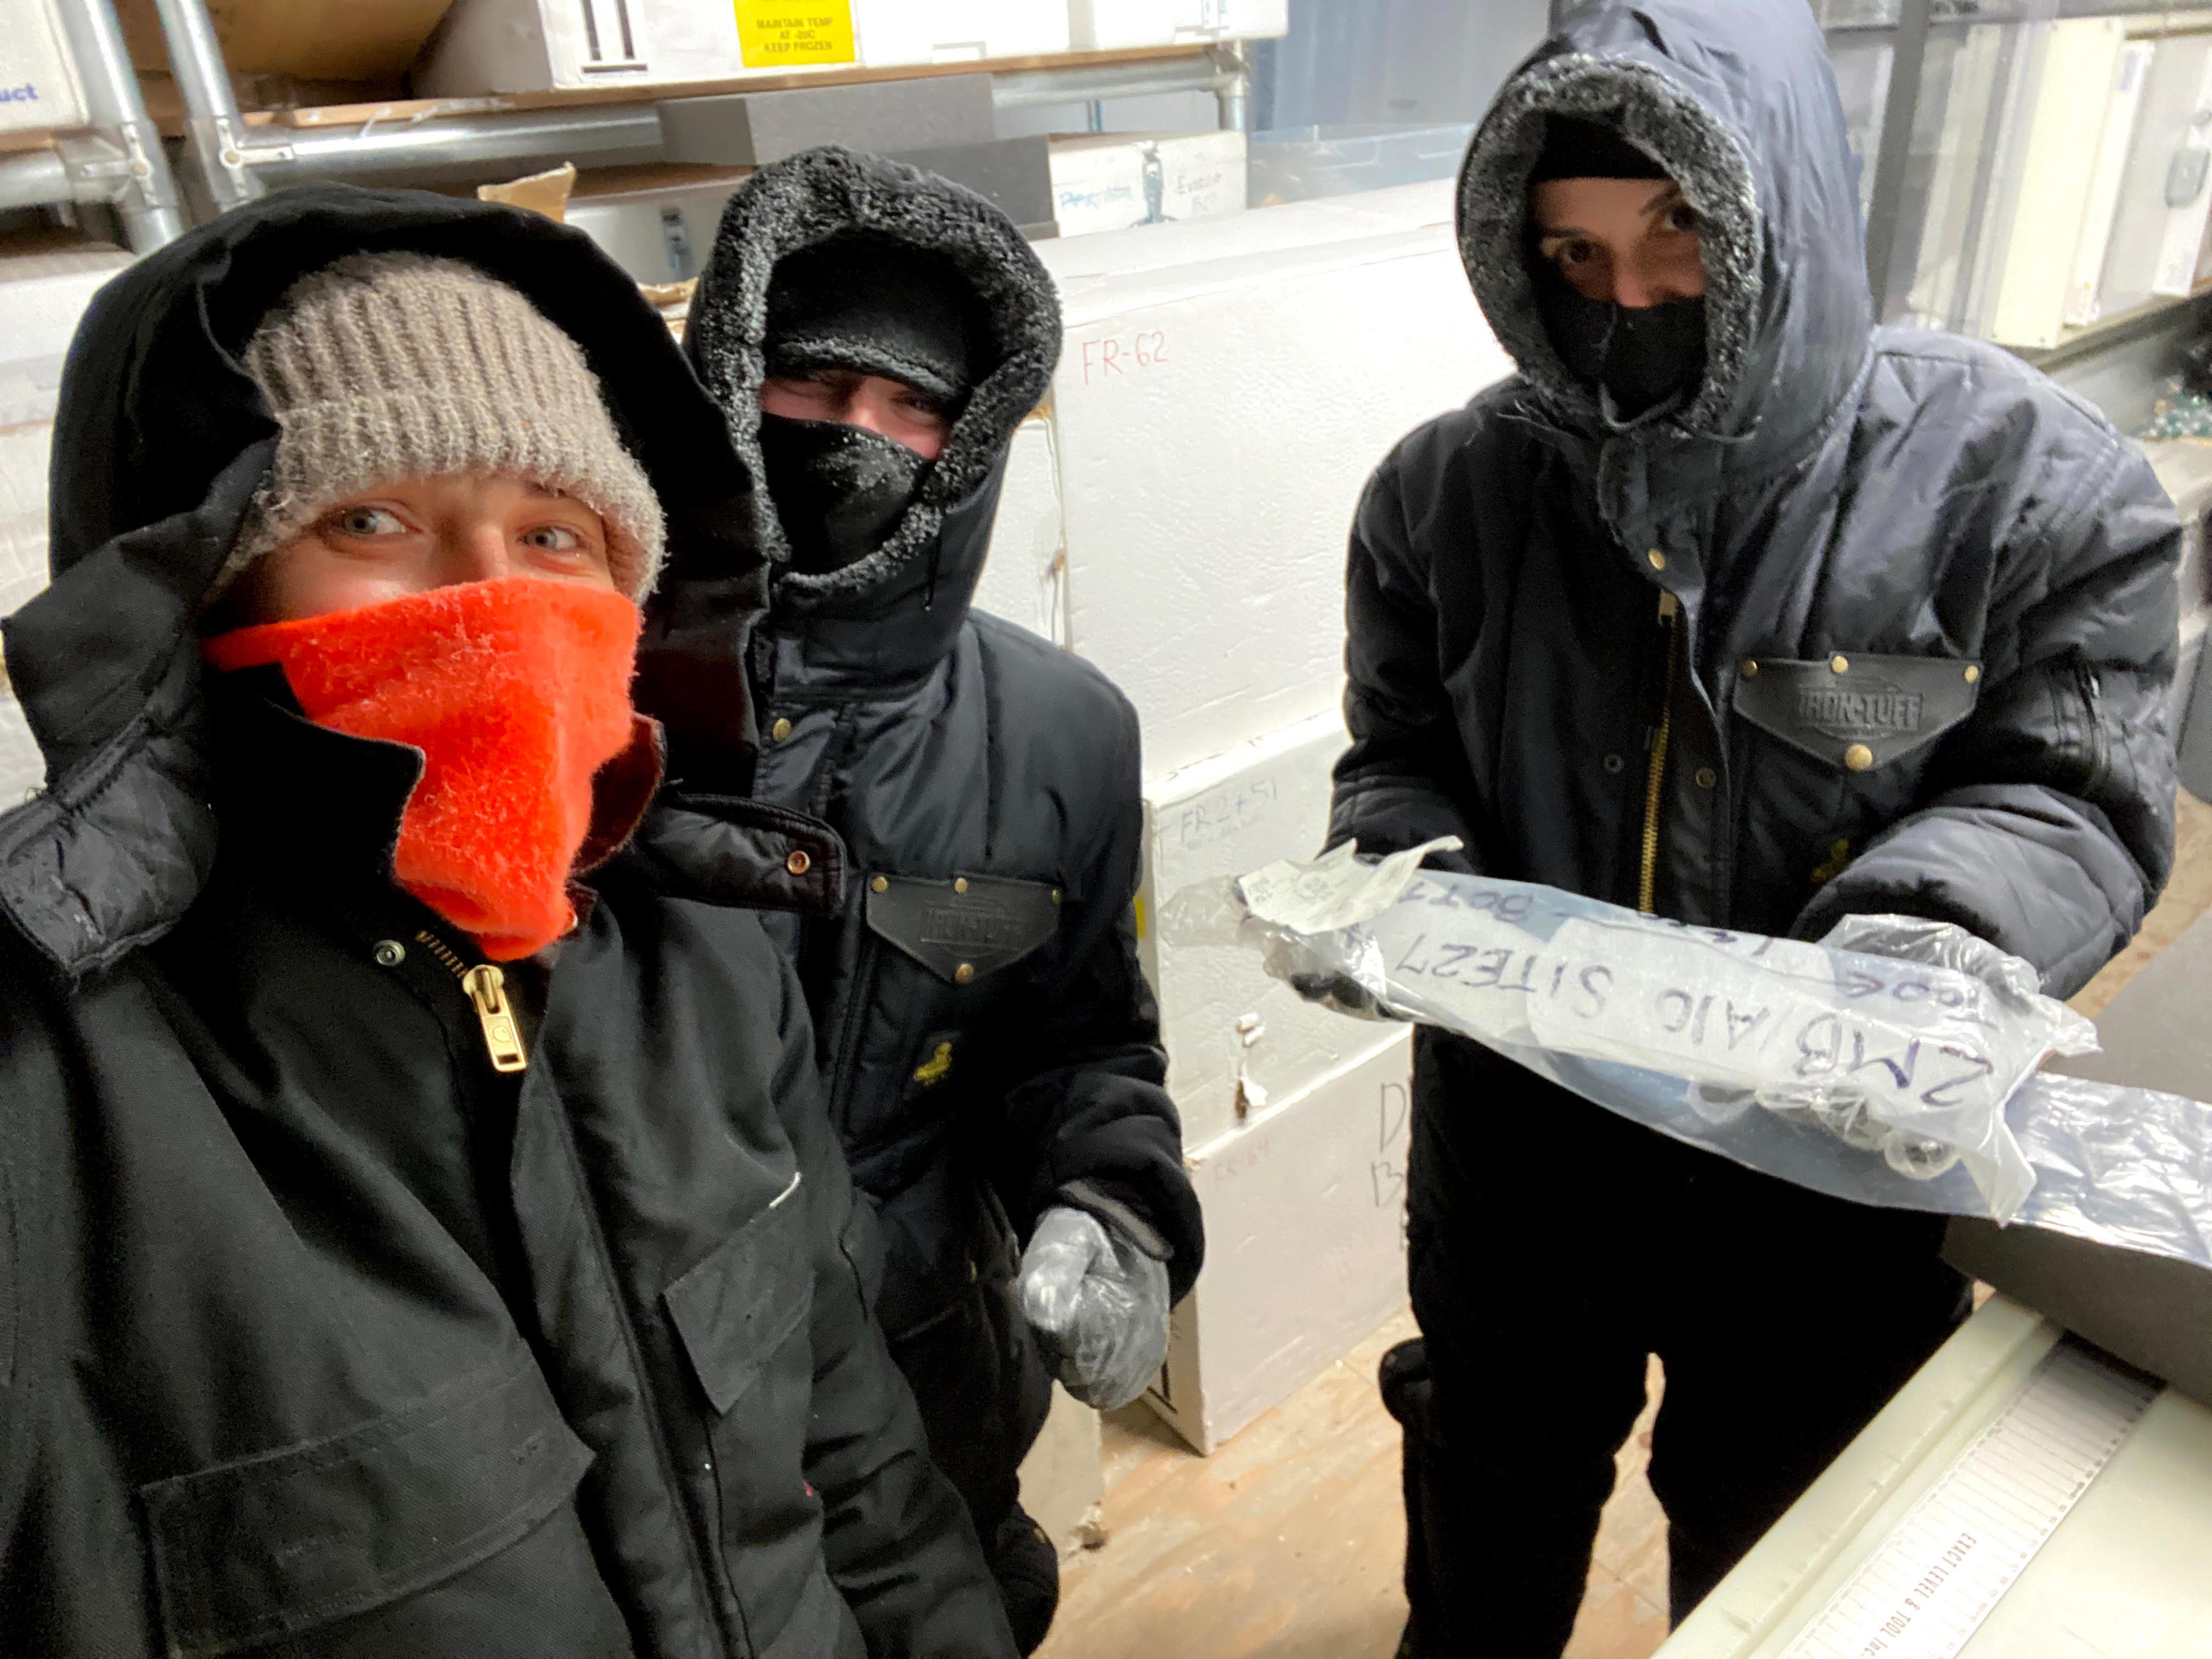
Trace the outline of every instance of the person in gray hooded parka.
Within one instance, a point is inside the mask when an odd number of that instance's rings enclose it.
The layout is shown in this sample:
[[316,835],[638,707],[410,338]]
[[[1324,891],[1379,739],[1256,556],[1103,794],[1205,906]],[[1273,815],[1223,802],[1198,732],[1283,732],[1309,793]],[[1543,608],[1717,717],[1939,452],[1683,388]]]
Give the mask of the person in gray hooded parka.
[[[1331,836],[1377,854],[1455,834],[1467,851],[1439,862],[1621,902],[1689,923],[1818,939],[1844,916],[1894,913],[1949,923],[2034,965],[2050,994],[2070,995],[2132,936],[2170,870],[2175,787],[2166,711],[2176,650],[2177,520],[2143,457],[2092,409],[2002,351],[1973,340],[1874,325],[1851,156],[1820,30],[1804,6],[1708,0],[1585,6],[1510,77],[1475,135],[1460,178],[1458,234],[1475,295],[1520,373],[1406,437],[1375,473],[1358,512],[1348,568],[1350,750],[1339,765]],[[1571,1629],[1618,1446],[1643,1407],[1649,1352],[1667,1366],[1650,1477],[1668,1516],[1673,1617],[1683,1617],[1957,1322],[1965,1287],[1938,1260],[1941,1219],[1829,1200],[1663,1140],[1456,1038],[1424,1030],[1417,1043],[1409,1267],[1422,1339],[1385,1358],[1384,1397],[1406,1426],[1410,1654],[1557,1655]]]
[[[1041,264],[1003,212],[957,185],[898,163],[825,148],[763,167],[732,201],[691,311],[687,344],[753,480],[750,531],[775,562],[766,620],[756,631],[719,571],[673,557],[641,653],[640,703],[667,723],[678,791],[736,792],[828,817],[851,850],[854,878],[842,914],[784,931],[813,1009],[832,1118],[887,1241],[879,1317],[922,1410],[933,1455],[969,1504],[1024,1652],[1041,1643],[1058,1599],[1056,1553],[1018,1504],[1017,1469],[1044,1422],[1053,1375],[1091,1405],[1127,1404],[1158,1371],[1170,1308],[1198,1273],[1204,1233],[1165,1080],[1155,1006],[1137,965],[1133,911],[1142,845],[1137,718],[1097,671],[1016,627],[971,610],[1014,428],[1044,396],[1061,346],[1058,299]],[[764,714],[762,744],[729,718],[747,706],[741,674]]]

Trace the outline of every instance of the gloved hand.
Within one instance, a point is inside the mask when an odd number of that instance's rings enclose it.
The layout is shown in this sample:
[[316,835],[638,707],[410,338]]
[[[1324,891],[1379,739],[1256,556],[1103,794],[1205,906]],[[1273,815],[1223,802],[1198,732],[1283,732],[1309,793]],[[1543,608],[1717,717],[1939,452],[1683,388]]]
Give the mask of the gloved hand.
[[1820,942],[1825,948],[1879,956],[1963,972],[1986,983],[2003,1004],[2022,1009],[2032,1007],[2041,994],[2040,977],[2032,963],[2009,954],[1956,924],[1893,915],[1845,915]]
[[[2080,1016],[2044,997],[2034,966],[1954,924],[1893,915],[1846,915],[1819,941],[1822,947],[1951,969],[1977,979],[1988,987],[1998,1007],[2021,1014],[2053,1018],[2059,1027],[2059,1052],[2082,1052],[2095,1046],[2094,1027]],[[1893,1170],[1911,1178],[1927,1180],[1942,1175],[1959,1160],[1957,1150],[1934,1140],[1904,1133],[1874,1118],[1863,1091],[1844,1083],[1779,1086],[1760,1092],[1760,1103],[1784,1115],[1808,1117],[1850,1146],[1881,1153]]]
[[1057,1206],[1044,1212],[1024,1254],[1017,1286],[1020,1304],[1061,1382],[1077,1400],[1099,1409],[1112,1409],[1133,1401],[1157,1373],[1165,1355],[1169,1333],[1169,1282],[1166,1268],[1116,1229],[1083,1210]]

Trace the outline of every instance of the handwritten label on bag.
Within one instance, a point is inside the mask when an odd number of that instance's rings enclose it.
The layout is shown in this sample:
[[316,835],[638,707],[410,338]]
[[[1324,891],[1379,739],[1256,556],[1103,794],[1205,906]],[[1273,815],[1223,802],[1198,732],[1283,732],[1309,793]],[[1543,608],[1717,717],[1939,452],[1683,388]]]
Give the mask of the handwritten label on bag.
[[1528,888],[1421,875],[1362,932],[1391,1003],[1496,1046],[1621,1064],[1680,1079],[1687,1085],[1742,1091],[1780,1109],[1808,1093],[1862,1099],[1875,1122],[1950,1146],[2007,1171],[2006,1191],[2021,1161],[2004,1126],[2003,1103],[2044,1054],[2038,1038],[1996,1016],[1985,986],[1951,970],[1829,951],[1814,945],[1638,919],[1560,919]]
[[801,68],[854,63],[857,55],[850,0],[734,0],[742,61],[747,68]]

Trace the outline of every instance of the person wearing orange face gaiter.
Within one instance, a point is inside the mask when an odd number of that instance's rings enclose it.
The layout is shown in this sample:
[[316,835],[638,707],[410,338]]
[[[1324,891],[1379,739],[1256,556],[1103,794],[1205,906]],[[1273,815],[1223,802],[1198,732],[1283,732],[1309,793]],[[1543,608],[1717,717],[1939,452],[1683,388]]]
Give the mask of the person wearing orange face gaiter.
[[0,818],[0,1632],[42,1656],[283,1650],[351,1659],[653,1659],[759,1653],[1012,1659],[1012,1642],[965,1510],[927,1457],[919,1418],[872,1316],[878,1244],[822,1109],[804,1000],[753,911],[836,906],[843,850],[823,825],[729,800],[659,805],[660,734],[630,704],[643,599],[672,538],[721,570],[733,611],[757,600],[760,561],[736,533],[720,422],[635,289],[581,236],[509,210],[406,193],[317,188],[245,207],[138,264],[96,300],[70,356],[57,427],[52,586],[3,623],[8,669],[48,761],[48,788]]

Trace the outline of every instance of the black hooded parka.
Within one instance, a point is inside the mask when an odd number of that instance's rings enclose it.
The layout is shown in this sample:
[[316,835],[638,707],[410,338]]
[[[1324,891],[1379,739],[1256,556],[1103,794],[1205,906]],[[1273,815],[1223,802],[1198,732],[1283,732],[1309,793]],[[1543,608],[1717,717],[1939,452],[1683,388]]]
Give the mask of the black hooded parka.
[[593,848],[577,931],[511,972],[529,1057],[525,1071],[497,1071],[460,974],[477,959],[469,939],[393,885],[391,848],[421,755],[310,725],[270,675],[203,671],[195,615],[273,458],[277,430],[240,358],[255,324],[292,281],[350,252],[397,248],[463,259],[517,287],[582,346],[627,441],[665,499],[672,546],[757,602],[763,586],[726,501],[732,461],[717,419],[636,289],[580,234],[514,210],[430,196],[329,187],[276,194],[141,260],[95,298],[70,355],[53,451],[52,586],[5,622],[6,662],[50,766],[46,792],[0,821],[0,1649],[47,1659],[257,1653],[332,1659],[708,1659],[1011,1655],[1011,1636],[957,1496],[927,1462],[916,1412],[870,1315],[879,1249],[821,1109],[804,999],[750,906],[834,903],[841,849],[826,830],[760,809],[647,811],[658,769],[653,730],[599,778],[599,830],[630,842]]
[[[850,848],[854,886],[841,916],[804,923],[789,940],[814,1012],[833,1121],[886,1234],[883,1321],[921,1398],[934,1452],[969,1498],[986,1535],[1014,1500],[1014,1468],[1043,1421],[1049,1382],[1006,1295],[1012,1246],[1049,1206],[1071,1203],[1111,1218],[1165,1260],[1176,1297],[1198,1274],[1204,1240],[1133,927],[1142,844],[1139,729],[1132,706],[1097,671],[1023,629],[972,610],[1014,428],[1045,393],[1061,339],[1050,281],[1004,216],[958,186],[895,162],[825,148],[776,165],[733,199],[691,309],[686,344],[754,477],[761,476],[758,424],[769,277],[780,258],[843,232],[865,231],[938,254],[971,284],[990,323],[988,362],[912,504],[880,549],[823,575],[777,568],[767,614],[744,659],[763,726],[761,744],[721,713],[718,685],[736,686],[742,636],[722,614],[715,587],[679,555],[671,561],[646,644],[643,705],[670,726],[672,775],[684,788],[716,781],[830,821]],[[763,489],[753,496],[756,535],[781,558],[789,555],[775,505]]]
[[[1853,159],[1820,27],[1795,0],[1603,0],[1582,8],[1506,82],[1474,138],[1458,183],[1458,238],[1475,294],[1520,372],[1407,436],[1377,469],[1358,509],[1347,570],[1349,750],[1339,763],[1330,837],[1379,854],[1453,834],[1467,849],[1439,862],[1625,902],[1690,923],[1818,939],[1845,914],[1899,912],[1954,922],[2034,963],[2052,994],[2073,993],[2133,935],[2170,869],[2175,787],[2166,704],[2176,656],[2178,520],[2142,454],[2092,409],[2001,349],[1972,339],[1873,325]],[[1826,1199],[1664,1140],[1460,1038],[1419,1033],[1409,1185],[1409,1278],[1423,1351],[1394,1357],[1385,1395],[1407,1425],[1410,1652],[1553,1659],[1569,1638],[1619,1445],[1644,1406],[1647,1355],[1667,1367],[1650,1478],[1668,1516],[1672,1616],[1682,1619],[1964,1316],[1964,1285],[1938,1260],[1942,1219]],[[1705,374],[1684,398],[1626,423],[1570,371],[1547,332],[1532,259],[1528,185],[1554,113],[1608,125],[1666,169],[1697,215],[1706,278]]]

